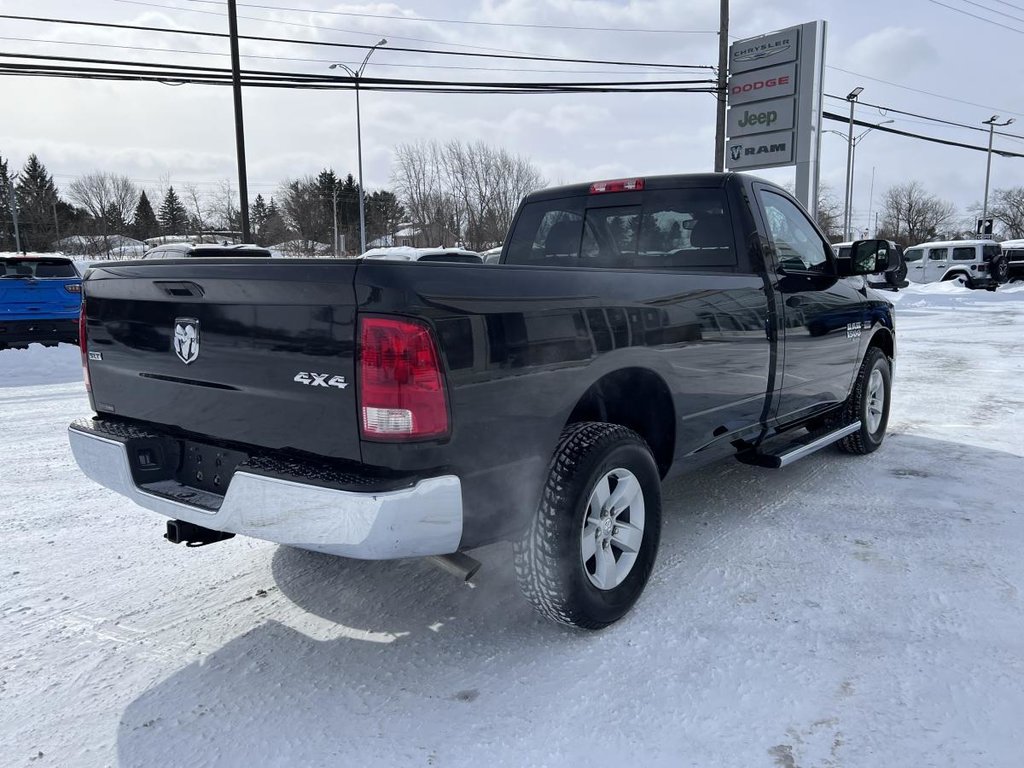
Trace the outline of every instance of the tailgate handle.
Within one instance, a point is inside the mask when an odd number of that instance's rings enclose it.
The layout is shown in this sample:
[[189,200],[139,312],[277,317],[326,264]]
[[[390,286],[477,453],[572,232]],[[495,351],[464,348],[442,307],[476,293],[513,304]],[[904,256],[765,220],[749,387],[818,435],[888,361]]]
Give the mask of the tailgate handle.
[[184,281],[154,281],[159,288],[168,295],[174,297],[202,297],[204,293],[203,289],[196,283]]

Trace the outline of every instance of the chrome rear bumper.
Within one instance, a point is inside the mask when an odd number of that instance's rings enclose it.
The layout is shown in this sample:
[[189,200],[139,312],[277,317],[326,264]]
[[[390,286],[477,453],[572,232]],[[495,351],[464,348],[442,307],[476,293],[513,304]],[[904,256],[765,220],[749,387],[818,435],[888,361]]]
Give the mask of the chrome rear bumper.
[[73,455],[83,472],[96,482],[157,513],[208,528],[337,555],[363,559],[386,559],[447,554],[457,551],[462,535],[462,499],[460,479],[450,474],[421,480],[410,488],[384,492],[354,492],[270,477],[239,470],[235,472],[218,508],[195,505],[145,490],[134,482],[125,443],[71,425],[68,436]]

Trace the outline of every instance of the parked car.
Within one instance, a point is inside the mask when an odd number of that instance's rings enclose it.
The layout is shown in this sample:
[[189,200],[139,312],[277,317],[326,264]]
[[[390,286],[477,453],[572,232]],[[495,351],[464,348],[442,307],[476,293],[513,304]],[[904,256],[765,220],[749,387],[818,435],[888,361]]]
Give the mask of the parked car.
[[499,246],[492,248],[485,251],[480,254],[484,263],[491,264],[495,264],[499,263],[502,250],[502,246]]
[[1024,240],[1008,240],[1002,242],[1000,246],[1007,263],[1008,280],[1017,280],[1024,279]]
[[999,243],[992,240],[959,240],[922,243],[907,249],[903,256],[907,266],[907,279],[914,283],[931,283],[943,281],[960,280],[969,288],[982,288],[994,290],[1008,279],[1008,265]]
[[[877,289],[888,289],[896,291],[907,285],[907,268],[902,249],[896,242],[889,241],[890,245],[897,253],[900,267],[896,270],[879,275],[872,275],[865,278],[870,286]],[[853,242],[834,243],[833,247],[839,259],[849,259]]]
[[483,263],[480,253],[459,248],[419,248],[403,246],[395,246],[393,247],[383,247],[371,249],[362,254],[360,258],[367,259],[405,261],[475,263]]
[[142,258],[147,260],[156,259],[207,258],[241,257],[271,257],[271,251],[256,245],[248,244],[229,245],[207,244],[195,244],[183,242],[160,245],[146,252]]
[[78,343],[78,327],[81,299],[81,279],[73,262],[69,258],[42,255],[0,257],[0,350],[7,348],[24,348],[33,342],[55,347],[59,342]]
[[92,269],[84,282],[83,358],[94,416],[69,426],[71,451],[87,476],[167,518],[169,541],[208,544],[239,534],[346,557],[380,559],[426,556],[468,575],[479,565],[465,551],[496,541],[513,541],[516,579],[526,598],[554,621],[596,630],[617,620],[633,606],[646,585],[660,544],[662,478],[729,456],[766,468],[780,468],[834,443],[853,455],[878,450],[886,433],[896,348],[893,306],[881,293],[865,289],[861,277],[898,268],[895,252],[886,241],[854,242],[850,259],[839,261],[815,222],[783,188],[741,174],[701,174],[597,182],[531,193],[518,210],[499,266],[390,260],[130,263]]

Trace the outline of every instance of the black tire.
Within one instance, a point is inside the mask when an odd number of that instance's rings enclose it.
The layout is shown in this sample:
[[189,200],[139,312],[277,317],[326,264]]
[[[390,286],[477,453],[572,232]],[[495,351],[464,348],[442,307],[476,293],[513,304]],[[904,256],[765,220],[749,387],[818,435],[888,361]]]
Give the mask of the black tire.
[[994,284],[991,289],[994,290],[996,286],[1006,283],[1009,279],[1009,264],[1004,254],[996,257],[990,262],[989,271]]
[[901,264],[895,272],[887,272],[885,275],[886,283],[891,287],[897,289],[903,286],[907,276],[908,269],[905,261],[901,255],[899,259]]
[[[514,545],[515,577],[525,597],[541,614],[556,622],[592,630],[604,628],[624,616],[636,602],[645,588],[655,561],[660,539],[661,517],[660,476],[650,448],[638,434],[622,426],[594,421],[569,425],[562,433],[551,463],[539,506],[525,533]],[[585,562],[582,542],[590,498],[600,480],[615,472],[631,473],[639,483],[643,505],[643,530],[635,558],[621,582],[609,589],[598,589],[590,574],[590,564],[597,555]],[[609,542],[604,551],[614,554],[616,545]],[[626,553],[618,549],[617,566]],[[594,533],[600,540],[600,528]]]
[[[857,377],[853,391],[846,403],[843,416],[843,423],[849,424],[859,420],[861,429],[838,442],[839,449],[852,454],[865,455],[873,452],[881,446],[886,433],[891,401],[891,366],[888,358],[878,347],[869,347]],[[869,409],[871,402],[870,391],[872,378],[876,370],[880,374],[884,393],[881,408],[881,418],[876,427],[872,430]]]

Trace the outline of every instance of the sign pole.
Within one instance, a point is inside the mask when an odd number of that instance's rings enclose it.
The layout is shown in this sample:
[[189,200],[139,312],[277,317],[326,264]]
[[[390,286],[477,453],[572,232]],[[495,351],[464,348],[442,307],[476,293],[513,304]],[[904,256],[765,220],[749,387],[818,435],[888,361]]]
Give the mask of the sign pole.
[[716,173],[724,171],[726,134],[726,122],[728,75],[728,58],[729,0],[721,0],[720,13],[719,47],[716,122],[715,152],[714,169]]
[[823,92],[827,23],[823,20],[800,25],[801,69],[800,74],[796,144],[795,196],[804,206],[813,219],[817,220],[818,197],[820,174],[820,148],[822,132]]

